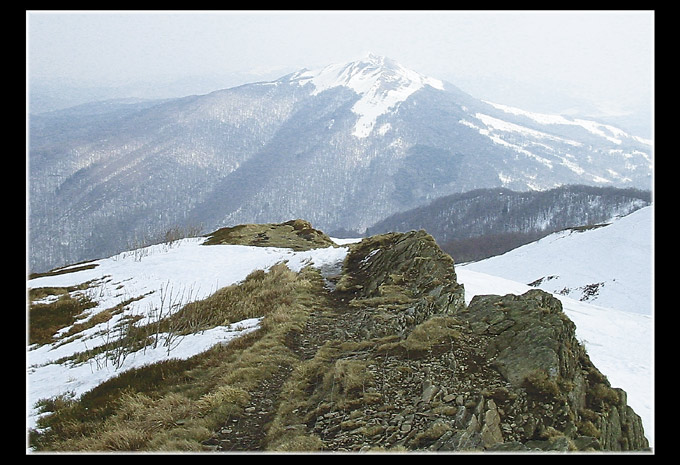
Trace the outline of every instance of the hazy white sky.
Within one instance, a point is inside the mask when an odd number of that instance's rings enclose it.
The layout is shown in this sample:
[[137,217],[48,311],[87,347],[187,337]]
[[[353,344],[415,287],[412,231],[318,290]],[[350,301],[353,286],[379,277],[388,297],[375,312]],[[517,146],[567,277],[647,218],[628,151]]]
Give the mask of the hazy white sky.
[[368,52],[387,56],[416,71],[457,84],[505,81],[539,89],[562,87],[587,98],[610,103],[651,99],[654,75],[654,11],[648,11],[350,11],[109,11],[27,11],[27,72],[31,78],[61,78],[105,84],[204,75],[224,75],[231,72],[281,70],[285,72],[304,67],[310,68],[356,59]]

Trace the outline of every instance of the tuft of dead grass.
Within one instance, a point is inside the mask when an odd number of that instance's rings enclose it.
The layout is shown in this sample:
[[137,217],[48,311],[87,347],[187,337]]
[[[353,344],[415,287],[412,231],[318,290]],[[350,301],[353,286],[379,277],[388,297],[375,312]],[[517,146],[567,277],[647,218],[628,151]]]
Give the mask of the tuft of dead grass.
[[74,324],[80,315],[97,304],[86,296],[80,296],[72,297],[69,288],[52,288],[48,290],[44,288],[29,291],[29,296],[32,300],[49,295],[58,295],[57,299],[49,303],[31,303],[28,310],[29,336],[28,340],[29,344],[48,344],[54,342],[54,335],[60,330]]
[[438,351],[448,350],[460,339],[461,334],[460,322],[453,317],[446,315],[434,316],[415,327],[404,340],[392,341],[388,341],[378,347],[378,352],[382,353],[406,356],[410,358],[419,358]]

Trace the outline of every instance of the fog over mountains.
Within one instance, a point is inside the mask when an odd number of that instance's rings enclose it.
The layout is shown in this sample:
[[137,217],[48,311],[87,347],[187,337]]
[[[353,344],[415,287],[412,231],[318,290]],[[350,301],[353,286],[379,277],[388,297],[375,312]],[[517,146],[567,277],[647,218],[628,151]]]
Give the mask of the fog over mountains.
[[483,188],[505,188],[517,191],[544,190],[567,184],[652,189],[652,144],[612,126],[593,121],[533,113],[477,99],[446,82],[407,69],[387,58],[369,55],[362,60],[292,73],[274,81],[258,82],[206,94],[156,101],[113,101],[92,103],[30,117],[30,271],[41,271],[72,262],[106,256],[162,236],[165,231],[176,227],[209,230],[234,224],[276,222],[302,217],[326,232],[349,230],[360,233],[387,216],[429,203],[438,197]]

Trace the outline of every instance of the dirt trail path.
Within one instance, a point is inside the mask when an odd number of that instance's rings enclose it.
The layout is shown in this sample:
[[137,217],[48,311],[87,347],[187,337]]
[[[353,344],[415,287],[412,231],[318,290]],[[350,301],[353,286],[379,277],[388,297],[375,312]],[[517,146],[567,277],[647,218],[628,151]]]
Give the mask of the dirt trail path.
[[[283,386],[293,370],[292,366],[282,366],[274,375],[263,380],[251,394],[250,403],[245,409],[243,416],[231,420],[216,432],[215,436],[204,443],[219,452],[252,451],[263,451],[269,424],[273,420],[281,400]],[[339,297],[333,291],[333,286],[326,285],[323,294],[324,300],[323,305],[311,311],[307,320],[304,332],[292,336],[287,345],[298,357],[301,362],[313,358],[321,346],[330,339],[344,338],[351,318],[346,311],[340,311],[344,306]]]

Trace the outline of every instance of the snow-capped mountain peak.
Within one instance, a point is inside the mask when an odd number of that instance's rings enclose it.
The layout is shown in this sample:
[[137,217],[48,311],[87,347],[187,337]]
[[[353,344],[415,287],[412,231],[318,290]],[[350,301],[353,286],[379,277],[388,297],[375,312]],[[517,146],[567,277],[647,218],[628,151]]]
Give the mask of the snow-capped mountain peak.
[[78,109],[31,117],[30,159],[31,203],[31,266],[40,271],[124,250],[128,236],[161,235],[174,225],[203,225],[207,228],[246,223],[284,221],[290,218],[307,218],[327,231],[350,230],[360,232],[395,213],[422,206],[436,198],[475,189],[502,187],[516,191],[543,190],[574,184],[650,189],[653,181],[653,148],[611,127],[583,121],[532,113],[484,102],[455,87],[427,77],[386,58],[370,55],[356,61],[296,72],[272,81],[247,84],[200,96],[153,103],[117,105],[91,104],[87,111],[97,113],[97,119]]
[[359,116],[358,120],[354,128],[353,135],[360,138],[367,137],[373,129],[378,117],[394,109],[402,102],[415,92],[428,85],[437,89],[443,90],[443,84],[440,80],[428,77],[407,68],[389,58],[368,53],[363,59],[346,63],[332,64],[317,70],[304,70],[294,74],[291,79],[302,85],[310,83],[314,86],[313,96],[326,90],[341,86],[349,88],[358,94],[361,98],[352,106],[352,111]]

